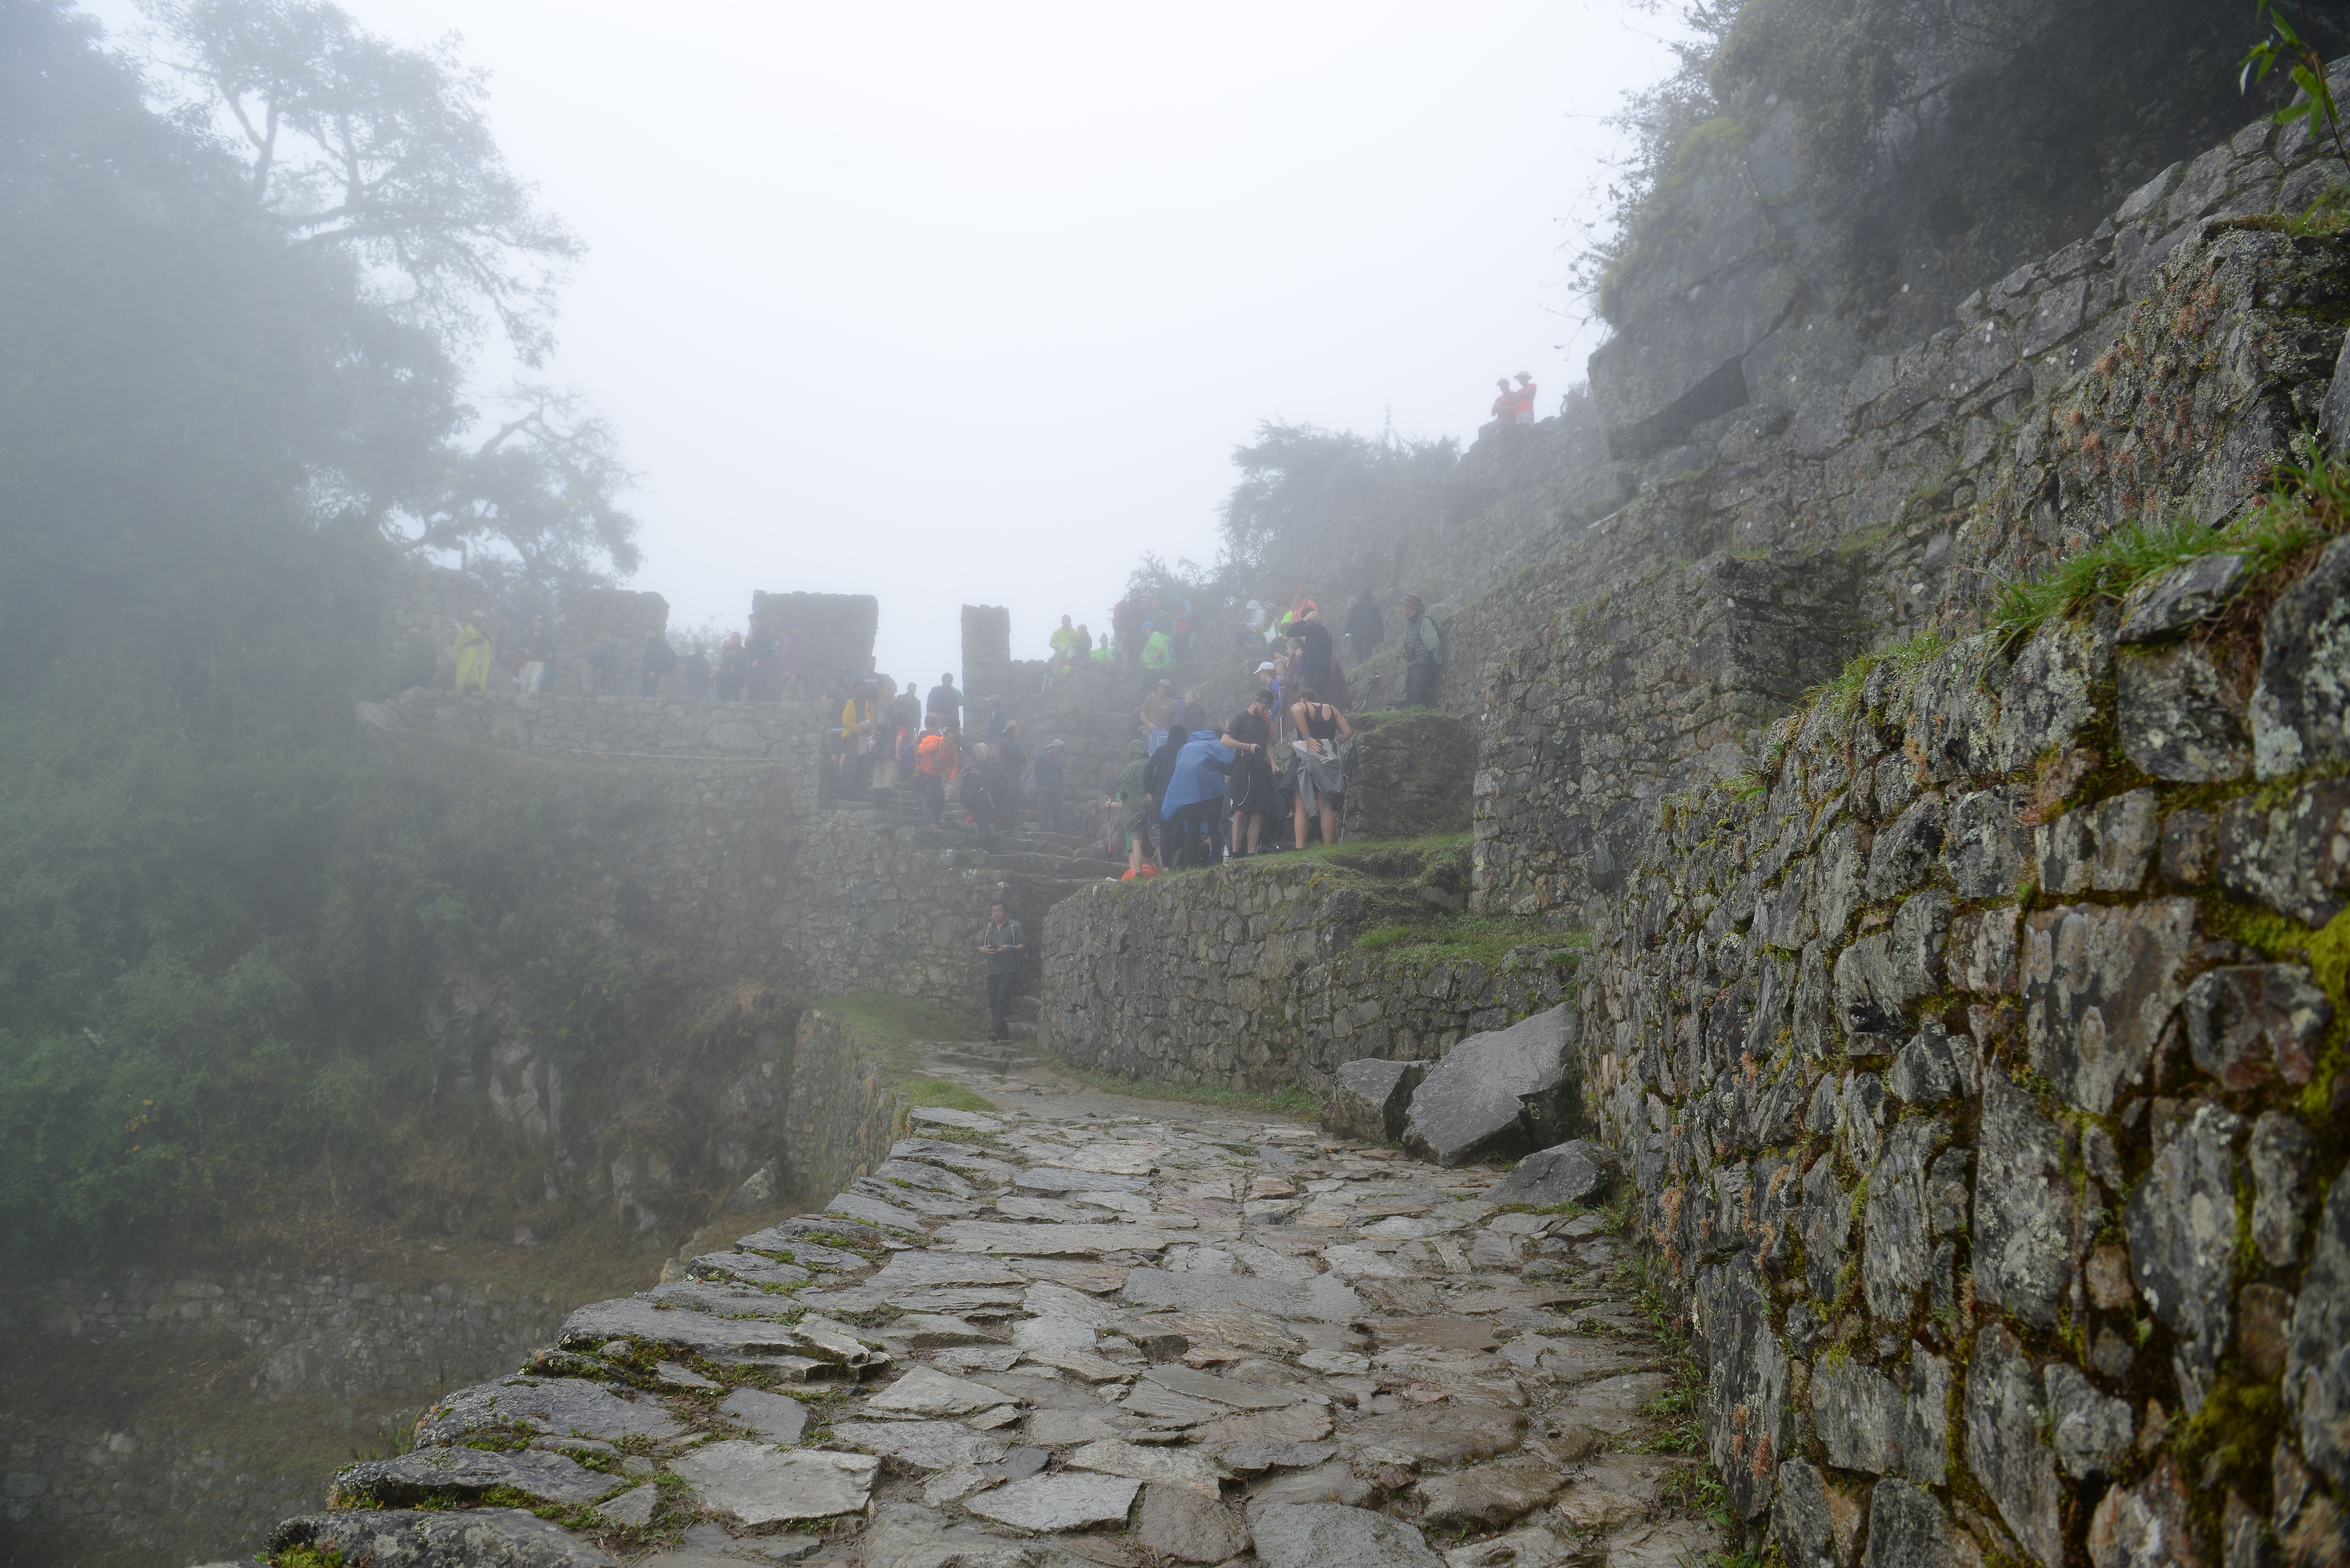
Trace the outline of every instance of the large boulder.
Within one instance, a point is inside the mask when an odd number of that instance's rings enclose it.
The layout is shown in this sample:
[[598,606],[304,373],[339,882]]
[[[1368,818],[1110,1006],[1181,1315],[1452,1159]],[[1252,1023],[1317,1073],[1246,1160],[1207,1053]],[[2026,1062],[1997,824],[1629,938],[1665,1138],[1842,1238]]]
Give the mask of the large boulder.
[[1617,1173],[1617,1160],[1610,1151],[1584,1138],[1575,1138],[1523,1157],[1491,1195],[1497,1203],[1524,1203],[1539,1207],[1570,1202],[1584,1203],[1602,1199],[1612,1187]]
[[1321,1125],[1326,1133],[1372,1143],[1393,1143],[1402,1137],[1412,1095],[1421,1082],[1429,1065],[1424,1063],[1363,1059],[1346,1063],[1336,1071],[1334,1087],[1322,1111]]
[[1404,1147],[1415,1156],[1446,1167],[1544,1147],[1562,1138],[1574,1116],[1575,1091],[1568,1054],[1575,1033],[1575,1014],[1564,1003],[1502,1031],[1471,1036],[1434,1066],[1413,1094],[1403,1137]]

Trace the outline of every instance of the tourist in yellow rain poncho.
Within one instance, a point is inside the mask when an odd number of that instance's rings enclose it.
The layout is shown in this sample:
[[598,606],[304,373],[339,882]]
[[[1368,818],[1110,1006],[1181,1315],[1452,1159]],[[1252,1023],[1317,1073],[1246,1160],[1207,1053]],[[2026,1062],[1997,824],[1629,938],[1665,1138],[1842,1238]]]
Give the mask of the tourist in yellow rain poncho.
[[453,649],[456,671],[455,683],[457,691],[487,690],[493,651],[492,639],[484,626],[484,615],[476,611],[459,632]]

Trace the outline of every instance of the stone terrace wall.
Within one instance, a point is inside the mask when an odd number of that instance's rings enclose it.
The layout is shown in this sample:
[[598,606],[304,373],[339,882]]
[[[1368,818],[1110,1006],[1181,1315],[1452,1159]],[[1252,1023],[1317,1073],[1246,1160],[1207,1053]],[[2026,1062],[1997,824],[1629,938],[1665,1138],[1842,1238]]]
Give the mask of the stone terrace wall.
[[1072,1063],[1125,1076],[1278,1092],[1299,1086],[1323,1094],[1336,1065],[1360,1057],[1436,1060],[1470,1033],[1498,1028],[1557,1003],[1566,993],[1570,975],[1547,949],[1523,949],[1497,969],[1476,963],[1441,963],[1417,973],[1351,946],[1375,913],[1361,888],[1311,860],[1291,857],[1261,863],[1252,860],[1131,884],[1098,884],[1055,907],[1045,924],[1041,1043]]
[[[1639,1219],[1690,1299],[1707,1361],[1711,1449],[1739,1514],[1770,1521],[1789,1562],[1849,1562],[1865,1512],[1870,1544],[1905,1532],[1916,1561],[2262,1563],[2342,1561],[2350,1453],[2350,1184],[2339,1180],[2350,1092],[2342,931],[2350,787],[2338,779],[2341,688],[2308,660],[2350,601],[2350,543],[2269,612],[2254,714],[2225,679],[2246,650],[2172,639],[2118,644],[2114,616],[2048,626],[2013,649],[1983,637],[1954,646],[1905,682],[1881,665],[1853,715],[1814,708],[1759,797],[1717,790],[1674,807],[1619,905],[1603,909],[1582,1033],[1586,1100],[1637,1179]],[[2327,759],[2318,775],[2284,771],[2302,757]]]
[[886,1158],[891,1142],[908,1135],[908,1106],[903,1096],[887,1089],[870,1042],[852,1022],[813,1008],[802,1014],[795,1030],[789,1096],[782,1116],[783,1190],[796,1197],[819,1199],[868,1174]]
[[[2002,578],[2025,576],[2127,521],[2184,513],[2215,522],[2254,496],[2298,430],[2315,422],[2350,306],[2350,245],[2242,227],[2229,214],[2306,195],[2322,177],[2305,147],[2261,127],[2133,195],[2099,236],[2015,275],[1966,307],[1976,324],[1867,366],[1831,400],[1808,402],[1782,442],[1735,469],[1726,445],[1707,449],[1716,493],[1739,478],[1718,518],[1730,539],[1799,540],[1765,558],[1788,590],[1783,607],[1732,580],[1760,566],[1724,554],[1701,562],[1676,599],[1667,572],[1564,613],[1510,657],[1489,666],[1477,880],[1479,909],[1586,919],[1586,901],[1618,887],[1667,792],[1746,765],[1727,741],[1792,694],[1788,683],[1749,682],[1731,703],[1708,689],[1708,633],[1723,627],[1769,665],[1773,636],[1809,634],[1811,648],[1774,662],[1817,680],[1832,670],[1837,633],[1863,641],[1924,625],[1962,626]],[[1825,603],[1839,577],[1854,585],[1850,610]]]
[[1783,711],[1807,687],[1831,678],[1860,647],[1850,598],[1855,575],[1843,563],[1782,553],[1753,561],[1719,554],[1566,615],[1489,672],[1489,709],[1476,778],[1476,862],[1472,877],[1472,907],[1489,914],[1579,913],[1588,899],[1619,894],[1667,793],[1742,766],[1742,737],[1767,716]]
[[905,826],[862,810],[821,810],[816,802],[815,764],[825,723],[815,705],[421,692],[361,709],[362,724],[425,767],[431,755],[403,749],[453,741],[541,756],[557,768],[543,783],[563,807],[616,807],[625,825],[608,847],[642,896],[650,928],[732,961],[775,968],[821,995],[868,990],[924,999],[962,1011],[984,996],[983,969],[972,947],[989,901],[998,896],[1040,937],[1046,908],[1069,889],[1066,867],[1017,853],[982,851],[969,834]]
[[404,731],[523,751],[588,757],[733,760],[794,764],[810,791],[828,719],[817,702],[725,702],[705,699],[432,691],[418,690],[384,703],[361,705],[361,723],[381,732]]
[[0,1416],[0,1457],[5,1459],[5,1492],[0,1500],[0,1548],[19,1562],[73,1562],[72,1550],[94,1540],[141,1551],[149,1562],[180,1563],[214,1557],[264,1539],[279,1518],[319,1506],[325,1478],[255,1472],[164,1428],[109,1428],[103,1422]]
[[[395,1426],[391,1406],[421,1404],[438,1388],[499,1374],[551,1336],[572,1304],[546,1294],[445,1282],[431,1287],[270,1273],[162,1275],[132,1272],[65,1276],[9,1293],[0,1309],[12,1354],[41,1354],[36,1342],[225,1338],[265,1355],[251,1382],[252,1398],[371,1403]],[[5,1462],[5,1516],[9,1533],[64,1540],[109,1537],[170,1561],[207,1557],[261,1532],[289,1506],[316,1507],[322,1480],[250,1473],[234,1454],[203,1449],[167,1427],[142,1425],[117,1430],[91,1419],[0,1415],[0,1456]]]

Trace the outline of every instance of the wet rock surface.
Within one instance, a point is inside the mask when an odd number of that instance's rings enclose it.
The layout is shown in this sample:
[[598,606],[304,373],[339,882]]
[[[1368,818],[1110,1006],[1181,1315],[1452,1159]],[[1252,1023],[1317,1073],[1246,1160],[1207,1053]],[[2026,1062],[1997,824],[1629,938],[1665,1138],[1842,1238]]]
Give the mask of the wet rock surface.
[[[1510,1177],[1492,1166],[1442,1168],[1288,1122],[1075,1093],[1032,1094],[1025,1108],[943,1124],[891,1149],[892,1192],[949,1194],[958,1210],[891,1225],[786,1221],[697,1262],[700,1277],[581,1310],[525,1375],[451,1393],[423,1417],[416,1452],[342,1471],[330,1513],[287,1521],[280,1539],[385,1564],[718,1567],[733,1561],[1018,1568],[1243,1561],[1301,1565],[1674,1562],[1721,1544],[1685,1482],[1691,1460],[1648,1452],[1677,1352],[1622,1297],[1627,1243],[1596,1213],[1530,1212],[1554,1189],[1596,1199],[1617,1167],[1607,1150],[1571,1142],[1544,1148]],[[1755,1306],[1746,1357],[1731,1366],[1762,1433],[1787,1441],[1789,1367]],[[1767,1465],[1740,1501],[1759,1511],[1771,1495]],[[521,1493],[555,1516],[482,1506]],[[806,1276],[743,1285],[763,1266]]]

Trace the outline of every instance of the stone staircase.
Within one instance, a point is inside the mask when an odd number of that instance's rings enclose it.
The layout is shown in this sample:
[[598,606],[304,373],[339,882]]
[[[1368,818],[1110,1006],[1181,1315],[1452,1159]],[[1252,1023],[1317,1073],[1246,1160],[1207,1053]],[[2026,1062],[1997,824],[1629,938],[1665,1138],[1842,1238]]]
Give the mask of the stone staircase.
[[[943,824],[934,828],[924,824],[918,796],[902,782],[888,791],[824,801],[824,809],[861,815],[877,825],[919,836],[924,842],[970,857],[958,863],[1000,877],[1015,917],[1026,923],[1032,945],[1042,939],[1045,909],[1097,881],[1122,877],[1126,866],[1100,857],[1097,840],[1023,826],[1015,831],[995,830],[983,850],[977,830],[951,800]],[[990,1077],[1008,1076],[1032,1059],[1008,1046],[981,1043],[941,1047],[946,1051],[980,1054],[967,1064],[941,1056],[942,1064]],[[1033,993],[1014,997],[1008,1016],[1014,1041],[1031,1044],[1039,1037],[1040,1002]],[[1023,991],[1041,983],[1042,966],[1033,961],[1024,968]]]

